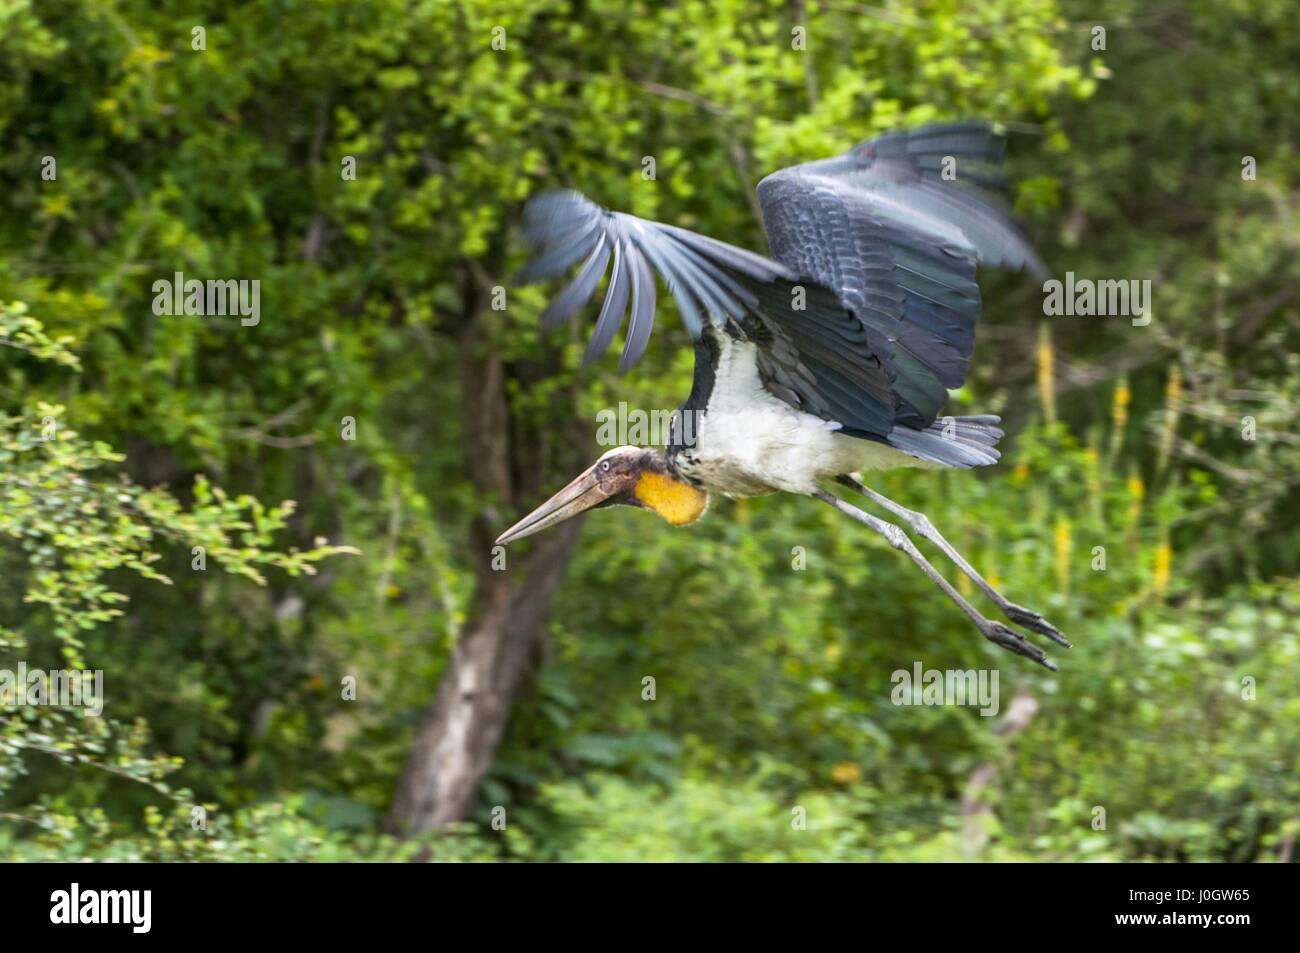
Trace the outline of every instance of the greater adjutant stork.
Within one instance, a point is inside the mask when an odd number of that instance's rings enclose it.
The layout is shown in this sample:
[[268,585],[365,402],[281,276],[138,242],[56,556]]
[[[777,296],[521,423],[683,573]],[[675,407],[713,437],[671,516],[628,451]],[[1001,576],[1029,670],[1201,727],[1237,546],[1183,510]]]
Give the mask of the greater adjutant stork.
[[655,272],[665,282],[696,345],[691,395],[672,418],[666,447],[612,449],[562,490],[499,537],[498,544],[518,540],[594,507],[622,504],[651,509],[676,526],[696,521],[704,512],[711,492],[741,498],[781,491],[813,496],[880,533],[908,556],[994,643],[1054,669],[1042,651],[1017,630],[982,615],[937,572],[899,526],[864,512],[823,488],[830,482],[855,490],[937,546],[984,592],[1010,621],[1068,647],[1069,642],[1039,614],[1009,602],[954,549],[927,519],[861,484],[859,473],[901,467],[975,467],[996,462],[998,416],[940,416],[950,388],[961,387],[967,371],[980,307],[976,262],[1046,274],[1042,264],[996,201],[1004,140],[983,122],[933,126],[876,137],[841,155],[777,171],[760,182],[757,191],[771,258],[687,230],[604,209],[571,190],[533,198],[525,209],[524,235],[539,251],[520,276],[525,281],[556,277],[583,260],[577,275],[541,316],[546,327],[567,321],[592,297],[612,258],[613,266],[585,362],[604,354],[630,312],[620,367],[624,371],[642,357],[652,328],[656,298]]

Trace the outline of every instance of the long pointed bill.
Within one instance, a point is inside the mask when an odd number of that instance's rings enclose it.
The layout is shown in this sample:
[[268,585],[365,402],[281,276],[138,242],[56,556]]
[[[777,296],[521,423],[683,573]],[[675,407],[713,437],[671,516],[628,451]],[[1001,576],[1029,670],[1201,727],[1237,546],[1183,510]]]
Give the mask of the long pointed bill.
[[571,518],[605,501],[609,495],[601,486],[596,475],[598,463],[589,468],[558,493],[498,537],[495,543],[504,544],[526,537]]

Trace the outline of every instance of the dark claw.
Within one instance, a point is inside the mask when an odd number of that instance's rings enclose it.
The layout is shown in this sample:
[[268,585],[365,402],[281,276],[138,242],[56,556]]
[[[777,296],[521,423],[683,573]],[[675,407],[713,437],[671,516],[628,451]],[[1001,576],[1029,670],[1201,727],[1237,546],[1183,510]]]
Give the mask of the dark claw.
[[1034,632],[1044,635],[1065,648],[1072,648],[1071,644],[1060,632],[1057,628],[1049,623],[1038,613],[1020,606],[1012,604],[1006,607],[1005,614],[1011,621]]
[[985,626],[981,626],[980,630],[984,636],[1004,648],[1028,658],[1047,668],[1052,671],[1057,671],[1057,666],[1049,660],[1043,652],[1025,639],[1025,637],[999,622],[989,620]]

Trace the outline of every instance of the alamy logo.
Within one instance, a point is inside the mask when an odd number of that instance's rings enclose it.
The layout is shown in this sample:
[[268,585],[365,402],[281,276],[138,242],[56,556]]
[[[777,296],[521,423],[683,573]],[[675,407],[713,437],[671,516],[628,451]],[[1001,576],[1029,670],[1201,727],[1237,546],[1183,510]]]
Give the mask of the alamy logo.
[[28,668],[25,662],[19,661],[16,670],[0,669],[0,708],[47,706],[82,709],[82,716],[97,716],[103,713],[103,670],[62,670],[48,671]]
[[1044,300],[1043,313],[1047,316],[1129,316],[1134,326],[1145,326],[1151,322],[1151,281],[1147,279],[1108,280],[1076,279],[1073,272],[1067,272],[1065,282],[1055,279],[1048,280],[1043,284]]
[[156,280],[152,287],[155,296],[152,306],[154,314],[160,316],[185,315],[208,316],[224,316],[239,315],[242,326],[256,326],[260,321],[260,280],[224,279],[213,280],[185,279],[182,272],[176,272],[173,278]]
[[52,908],[50,914],[50,923],[71,925],[80,924],[131,924],[134,933],[148,933],[151,928],[151,890],[81,890],[78,883],[73,882],[69,891],[59,890],[51,894]]
[[619,402],[617,409],[605,408],[596,413],[597,426],[596,443],[601,446],[665,446],[670,444],[691,447],[695,447],[698,424],[697,412],[689,409],[673,411],[658,409],[648,411],[640,408],[629,409],[627,402]]
[[911,672],[901,669],[893,672],[890,680],[896,684],[890,696],[893,704],[903,706],[917,705],[934,706],[950,705],[963,706],[980,705],[980,716],[995,716],[999,710],[999,672],[995,670],[924,670],[920,661],[916,661]]

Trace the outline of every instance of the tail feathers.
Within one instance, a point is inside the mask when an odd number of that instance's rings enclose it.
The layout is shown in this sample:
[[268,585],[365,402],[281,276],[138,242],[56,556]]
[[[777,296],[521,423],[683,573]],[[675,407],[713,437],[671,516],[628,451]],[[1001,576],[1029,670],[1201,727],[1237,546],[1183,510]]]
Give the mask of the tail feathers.
[[1004,435],[997,415],[975,415],[977,416],[939,417],[924,430],[920,431],[905,427],[897,427],[886,437],[889,444],[904,452],[924,460],[950,467],[968,468],[993,464],[1001,457],[995,445]]

